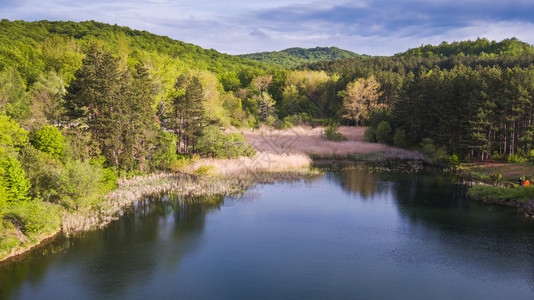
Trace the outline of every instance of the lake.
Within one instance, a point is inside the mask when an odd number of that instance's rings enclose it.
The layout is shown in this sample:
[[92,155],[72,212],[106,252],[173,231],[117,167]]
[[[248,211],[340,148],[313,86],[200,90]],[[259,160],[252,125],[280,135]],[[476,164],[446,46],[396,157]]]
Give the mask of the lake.
[[241,196],[213,198],[204,203],[196,199],[181,199],[170,196],[154,197],[138,204],[121,218],[103,229],[72,238],[59,237],[15,262],[0,265],[0,298],[9,299],[309,299],[534,299],[534,221],[511,209],[470,201],[465,197],[466,188],[443,175],[419,174],[372,173],[362,169],[343,169],[332,166],[320,178],[254,186]]

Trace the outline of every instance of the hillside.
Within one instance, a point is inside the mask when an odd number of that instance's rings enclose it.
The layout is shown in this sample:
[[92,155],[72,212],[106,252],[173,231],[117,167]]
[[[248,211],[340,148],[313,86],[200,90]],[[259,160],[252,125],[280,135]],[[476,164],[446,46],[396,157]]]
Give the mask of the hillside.
[[[80,64],[87,47],[91,41],[98,41],[116,55],[126,59],[129,65],[133,65],[139,61],[150,61],[155,67],[159,67],[163,70],[172,66],[179,70],[190,69],[208,70],[218,74],[230,72],[239,75],[240,72],[249,73],[257,73],[270,68],[264,64],[235,56],[220,53],[212,49],[206,49],[163,36],[159,36],[145,31],[133,30],[127,27],[90,21],[81,22],[49,21],[44,20],[35,22],[1,20],[0,25],[0,71],[10,67],[16,68],[26,83],[30,85],[37,80],[39,75],[52,69],[56,71],[67,72],[65,79],[72,77],[73,73]],[[244,77],[251,77],[250,74],[243,74]]]
[[395,54],[398,56],[446,57],[457,55],[482,56],[491,56],[503,54],[515,55],[530,54],[534,54],[534,47],[527,43],[520,41],[516,38],[506,39],[499,42],[493,41],[484,38],[480,38],[475,41],[470,40],[450,43],[444,42],[437,46],[430,45],[426,45],[416,48],[410,49],[402,53]]
[[339,59],[355,57],[362,57],[362,55],[346,50],[340,49],[336,47],[317,47],[308,49],[300,48],[291,48],[280,51],[266,52],[255,53],[239,55],[241,57],[282,67],[289,68],[297,67],[298,66],[309,63],[334,60]]

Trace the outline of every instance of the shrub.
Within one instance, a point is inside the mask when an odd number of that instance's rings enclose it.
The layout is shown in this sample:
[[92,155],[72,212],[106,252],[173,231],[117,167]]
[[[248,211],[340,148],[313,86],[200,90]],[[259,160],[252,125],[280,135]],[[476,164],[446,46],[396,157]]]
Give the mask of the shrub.
[[507,159],[507,162],[510,163],[518,163],[525,162],[527,159],[522,156],[523,155],[517,154],[510,154]]
[[406,137],[405,131],[403,129],[399,128],[397,128],[395,132],[395,134],[393,138],[393,143],[396,147],[403,148],[407,146]]
[[48,125],[44,125],[32,135],[31,144],[37,149],[41,151],[49,154],[54,157],[58,158],[63,155],[66,147],[65,139],[57,127]]
[[89,205],[97,199],[105,190],[106,186],[105,171],[100,166],[96,166],[86,161],[75,160],[77,161],[68,161],[60,172],[58,180],[58,195],[62,205],[76,209]]
[[490,178],[493,183],[495,186],[499,184],[498,183],[502,180],[502,173],[492,173],[491,175],[490,173]]
[[430,162],[441,164],[445,164],[449,163],[449,158],[446,151],[444,147],[438,147],[434,145],[434,141],[430,138],[424,138],[422,142],[421,143],[422,151]]
[[208,126],[203,129],[202,136],[198,139],[197,150],[201,153],[210,155],[219,158],[236,158],[242,156],[252,156],[256,154],[256,152],[245,140],[241,134],[236,133],[225,135],[215,126]]
[[202,166],[195,170],[195,174],[198,175],[202,176],[213,175],[214,171],[215,171],[215,167],[213,166]]
[[376,129],[376,139],[378,143],[384,143],[386,144],[390,142],[390,137],[392,130],[390,125],[387,121],[383,121],[378,124],[378,125]]
[[329,140],[336,141],[345,141],[348,139],[336,130],[338,130],[338,126],[336,125],[330,125],[330,126],[326,128],[322,135],[325,138]]
[[460,161],[457,155],[455,154],[454,154],[449,157],[449,163],[454,166],[456,166],[460,165]]
[[60,219],[58,211],[58,207],[50,204],[38,201],[29,201],[20,206],[20,216],[24,225],[24,231],[26,234],[31,233],[37,233],[46,228],[55,228],[59,227]]
[[266,122],[266,124],[270,126],[274,126],[277,120],[277,118],[272,115],[268,115],[265,122]]
[[364,135],[364,140],[368,142],[372,142],[372,143],[376,142],[376,132],[375,128],[371,127],[369,127],[365,130]]

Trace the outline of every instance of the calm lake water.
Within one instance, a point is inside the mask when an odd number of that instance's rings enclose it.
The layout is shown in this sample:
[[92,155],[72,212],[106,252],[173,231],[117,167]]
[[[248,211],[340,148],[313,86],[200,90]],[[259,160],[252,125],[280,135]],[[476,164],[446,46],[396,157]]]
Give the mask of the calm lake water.
[[210,199],[212,204],[184,205],[180,199],[165,197],[147,200],[105,229],[69,239],[59,238],[16,262],[0,265],[0,298],[11,299],[318,299],[534,299],[534,221],[523,217],[514,210],[465,200],[465,187],[453,183],[445,177],[433,175],[401,175],[379,173],[371,174],[363,170],[332,170],[324,176],[310,181],[285,182],[253,187],[241,197]]

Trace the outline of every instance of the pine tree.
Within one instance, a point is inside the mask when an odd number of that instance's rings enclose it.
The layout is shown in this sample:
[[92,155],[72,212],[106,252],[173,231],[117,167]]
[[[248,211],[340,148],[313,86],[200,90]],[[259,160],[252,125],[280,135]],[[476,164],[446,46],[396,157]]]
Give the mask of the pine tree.
[[202,86],[199,80],[195,76],[183,75],[178,78],[175,87],[175,93],[171,99],[170,124],[171,129],[176,132],[178,139],[178,151],[187,153],[195,151],[195,144],[196,138],[200,136],[202,127],[206,123],[203,102]]

